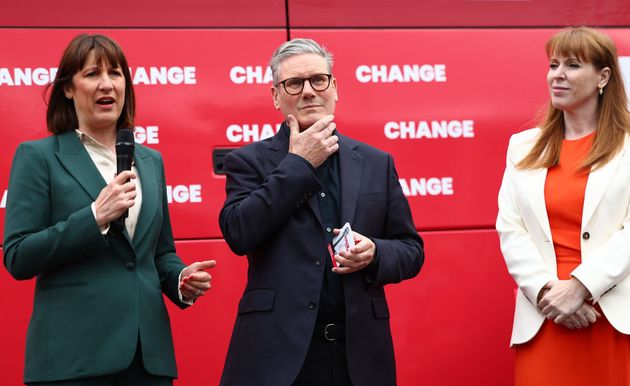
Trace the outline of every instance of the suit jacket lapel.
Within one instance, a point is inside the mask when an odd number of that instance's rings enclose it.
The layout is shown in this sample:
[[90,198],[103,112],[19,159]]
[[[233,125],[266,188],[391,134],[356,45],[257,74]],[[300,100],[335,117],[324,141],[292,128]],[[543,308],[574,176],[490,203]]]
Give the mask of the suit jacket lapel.
[[106,185],[106,183],[75,132],[71,131],[57,136],[58,140],[59,149],[56,156],[60,162],[92,199],[96,200],[100,192]]
[[[270,139],[269,146],[269,158],[274,167],[277,167],[287,154],[288,152],[289,139],[285,131],[285,123],[283,123],[279,131]],[[271,170],[268,171],[271,172]]]
[[158,188],[157,169],[148,152],[143,147],[137,146],[135,150],[134,159],[139,176],[142,189],[142,204],[139,215],[133,240],[135,242],[142,239],[142,237],[149,229],[155,215],[158,210],[157,206],[158,200]]
[[598,169],[591,171],[588,177],[585,194],[582,219],[582,225],[586,226],[593,215],[607,188],[619,166],[626,150],[625,143],[623,149],[612,159],[607,163]]
[[536,169],[525,171],[525,181],[524,186],[527,191],[526,197],[528,197],[535,216],[542,228],[549,241],[553,239],[552,238],[549,221],[546,209],[546,203],[544,194],[544,190],[547,173],[547,168],[540,168]]
[[360,184],[362,173],[363,156],[356,151],[356,143],[343,135],[338,134],[339,138],[339,155],[341,202],[341,224],[348,222],[352,223],[360,189]]
[[[269,158],[273,166],[276,168],[288,153],[289,139],[287,132],[286,123],[283,123],[281,128],[275,136],[271,138],[269,149]],[[320,223],[322,222],[319,206],[316,195],[312,194],[306,201],[308,206],[313,212]],[[273,170],[269,170],[270,173]]]

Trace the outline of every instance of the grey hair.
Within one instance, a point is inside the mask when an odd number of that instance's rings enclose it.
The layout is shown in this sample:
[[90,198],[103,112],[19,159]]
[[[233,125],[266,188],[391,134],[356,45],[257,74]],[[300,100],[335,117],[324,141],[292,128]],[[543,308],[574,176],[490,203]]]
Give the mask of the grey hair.
[[331,53],[321,46],[315,41],[311,39],[300,38],[296,38],[282,44],[273,54],[269,64],[272,72],[274,86],[278,81],[278,70],[282,61],[292,56],[304,54],[315,54],[321,56],[326,60],[328,68],[328,72],[331,73],[333,65],[333,58]]

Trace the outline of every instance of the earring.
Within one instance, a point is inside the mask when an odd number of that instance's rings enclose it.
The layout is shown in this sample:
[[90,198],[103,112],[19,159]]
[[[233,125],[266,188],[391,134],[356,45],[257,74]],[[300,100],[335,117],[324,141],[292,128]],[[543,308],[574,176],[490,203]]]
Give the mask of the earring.
[[598,87],[599,89],[599,95],[603,95],[603,92],[604,86],[599,85]]

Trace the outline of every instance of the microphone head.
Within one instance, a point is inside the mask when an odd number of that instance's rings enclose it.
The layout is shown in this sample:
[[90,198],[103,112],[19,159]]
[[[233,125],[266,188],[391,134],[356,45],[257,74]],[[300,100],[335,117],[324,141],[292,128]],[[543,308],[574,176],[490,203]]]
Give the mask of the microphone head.
[[133,154],[135,142],[134,141],[134,134],[132,130],[128,129],[121,129],[117,131],[116,142],[115,146],[116,148],[116,153],[120,155],[127,155],[132,156]]

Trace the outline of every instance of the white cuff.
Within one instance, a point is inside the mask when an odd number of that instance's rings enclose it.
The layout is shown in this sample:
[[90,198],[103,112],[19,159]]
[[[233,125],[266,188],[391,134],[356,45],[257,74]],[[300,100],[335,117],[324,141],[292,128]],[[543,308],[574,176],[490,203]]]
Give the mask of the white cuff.
[[[108,222],[106,226],[99,226],[99,228],[101,232],[102,235],[106,235],[110,228],[110,224]],[[91,209],[94,217],[96,221],[96,214],[95,203],[94,201],[91,205]]]
[[180,302],[181,302],[188,305],[192,305],[194,304],[194,300],[184,300],[180,289],[179,288],[179,283],[181,283],[181,277],[183,270],[182,270],[179,275],[178,278],[178,295]]

